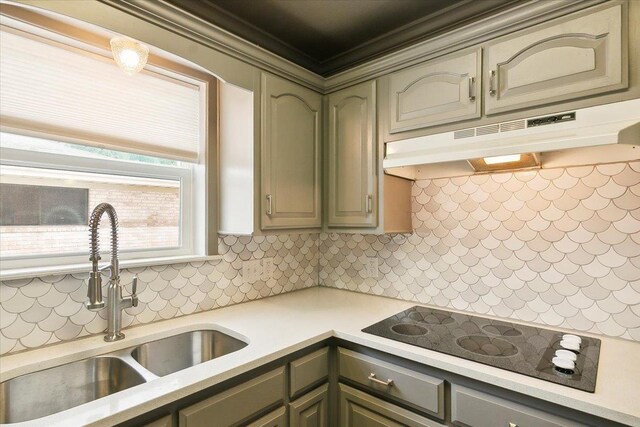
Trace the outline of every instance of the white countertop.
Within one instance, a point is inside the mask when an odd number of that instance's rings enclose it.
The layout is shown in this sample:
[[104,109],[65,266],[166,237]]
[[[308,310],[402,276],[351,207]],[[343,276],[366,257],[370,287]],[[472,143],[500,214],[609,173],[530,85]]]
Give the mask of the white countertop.
[[598,336],[602,342],[595,393],[590,393],[470,361],[361,332],[362,328],[411,307],[416,303],[320,287],[304,290],[215,310],[126,329],[126,339],[115,343],[105,343],[100,335],[2,357],[0,365],[0,381],[33,371],[137,345],[143,342],[197,329],[217,329],[248,342],[249,346],[230,354],[45,418],[11,425],[16,426],[59,426],[84,425],[107,426],[122,422],[240,374],[332,336],[340,338],[401,357],[608,419],[631,425],[640,425],[640,343]]

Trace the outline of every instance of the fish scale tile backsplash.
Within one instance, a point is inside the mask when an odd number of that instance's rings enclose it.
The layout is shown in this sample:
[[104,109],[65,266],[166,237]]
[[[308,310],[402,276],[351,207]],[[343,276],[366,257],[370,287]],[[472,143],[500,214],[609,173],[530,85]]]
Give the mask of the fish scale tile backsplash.
[[[412,188],[413,226],[415,230],[412,235],[312,234],[245,237],[225,236],[218,239],[222,261],[193,263],[124,270],[121,277],[129,292],[132,275],[139,275],[139,306],[123,312],[123,326],[148,323],[318,285],[398,298],[432,305],[620,337],[640,341],[640,161],[623,163],[416,181]],[[87,273],[0,282],[0,355],[102,332],[106,328],[105,312],[94,313],[84,309]],[[242,261],[272,257],[276,268],[273,279],[243,285]],[[379,278],[365,278],[367,257],[378,257]]]
[[[129,294],[133,274],[139,277],[138,289],[139,306],[123,310],[123,327],[166,319],[234,304],[317,285],[317,234],[290,235],[245,237],[226,236],[219,238],[219,252],[224,258],[220,261],[170,265],[123,270],[121,276]],[[0,354],[8,353],[93,334],[102,334],[106,327],[106,311],[92,312],[82,306],[86,299],[88,273],[83,273],[1,282],[0,287]],[[272,258],[276,267],[272,279],[244,285],[241,274],[243,260]],[[103,280],[105,289],[107,281]]]
[[[320,285],[403,299],[449,308],[640,340],[640,161],[594,166],[551,169],[416,181],[412,188],[413,234],[392,236],[321,234],[319,242]],[[366,277],[366,257],[378,257],[380,276],[376,279]]]

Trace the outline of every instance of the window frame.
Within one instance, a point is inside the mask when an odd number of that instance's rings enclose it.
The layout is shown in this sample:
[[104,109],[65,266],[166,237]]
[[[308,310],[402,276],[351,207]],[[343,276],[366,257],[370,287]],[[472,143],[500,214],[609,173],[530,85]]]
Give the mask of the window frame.
[[[164,51],[153,49],[143,72],[152,72],[165,77],[199,85],[201,89],[202,128],[199,160],[189,169],[189,177],[180,175],[181,183],[181,244],[188,230],[189,244],[173,250],[141,250],[119,251],[119,259],[126,265],[143,265],[148,266],[193,260],[215,259],[218,254],[218,89],[219,82],[215,75],[195,64]],[[89,55],[98,55],[111,58],[109,39],[116,34],[101,28],[70,19],[59,20],[21,8],[7,8],[2,15],[2,24],[43,38],[43,30],[51,37],[52,42],[61,43],[74,50],[83,50]],[[117,175],[165,178],[175,178],[177,168],[115,160],[99,160],[100,168],[90,166],[96,159],[29,151],[29,159],[14,151],[25,151],[0,147],[0,164],[42,167]],[[51,271],[58,273],[77,271],[85,266],[89,267],[88,255],[49,256],[0,258],[0,279],[35,276]],[[82,145],[82,141],[64,140],[35,131],[31,133],[19,132],[20,134]],[[73,169],[62,167],[62,160],[71,161]],[[108,260],[107,245],[103,244],[103,261]],[[183,210],[189,210],[187,219],[183,214]],[[109,222],[105,217],[103,227]],[[9,129],[4,129],[9,133],[16,133]],[[90,249],[87,241],[87,254]]]
[[[78,156],[49,153],[8,148],[0,148],[0,166],[14,166],[76,172],[83,172],[131,177],[168,179],[180,181],[180,234],[178,247],[156,248],[152,250],[136,249],[119,251],[119,260],[188,256],[186,255],[197,255],[194,238],[195,212],[193,201],[195,194],[194,179],[196,163],[189,167],[177,167],[137,163],[119,160],[87,158]],[[2,270],[13,269],[48,267],[63,265],[72,265],[88,262],[89,240],[87,236],[86,255],[66,254],[46,254],[34,256],[22,256],[2,257]],[[109,244],[102,244],[103,260],[108,260]],[[103,218],[101,225],[101,233],[108,231],[108,218]],[[103,234],[103,242],[107,235]],[[90,211],[94,208],[89,206]]]

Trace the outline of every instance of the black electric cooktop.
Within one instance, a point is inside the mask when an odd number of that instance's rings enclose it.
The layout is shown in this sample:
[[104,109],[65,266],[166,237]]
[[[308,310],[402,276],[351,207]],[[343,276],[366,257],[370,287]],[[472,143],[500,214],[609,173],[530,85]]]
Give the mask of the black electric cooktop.
[[575,370],[569,371],[556,369],[551,362],[556,350],[561,348],[560,343],[563,333],[551,330],[483,318],[475,316],[416,306],[361,330],[364,332],[455,356],[552,382],[594,393],[601,340],[582,336],[582,344],[577,356]]

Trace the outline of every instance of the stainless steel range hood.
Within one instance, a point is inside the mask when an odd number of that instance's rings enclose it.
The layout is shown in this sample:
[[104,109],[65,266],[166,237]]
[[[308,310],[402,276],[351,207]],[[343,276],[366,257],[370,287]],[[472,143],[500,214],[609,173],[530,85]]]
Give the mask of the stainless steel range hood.
[[500,123],[387,143],[383,165],[385,169],[467,160],[496,156],[527,153],[540,153],[584,147],[603,146],[615,144],[625,144],[633,146],[640,146],[640,98],[632,100],[543,116],[531,117]]

